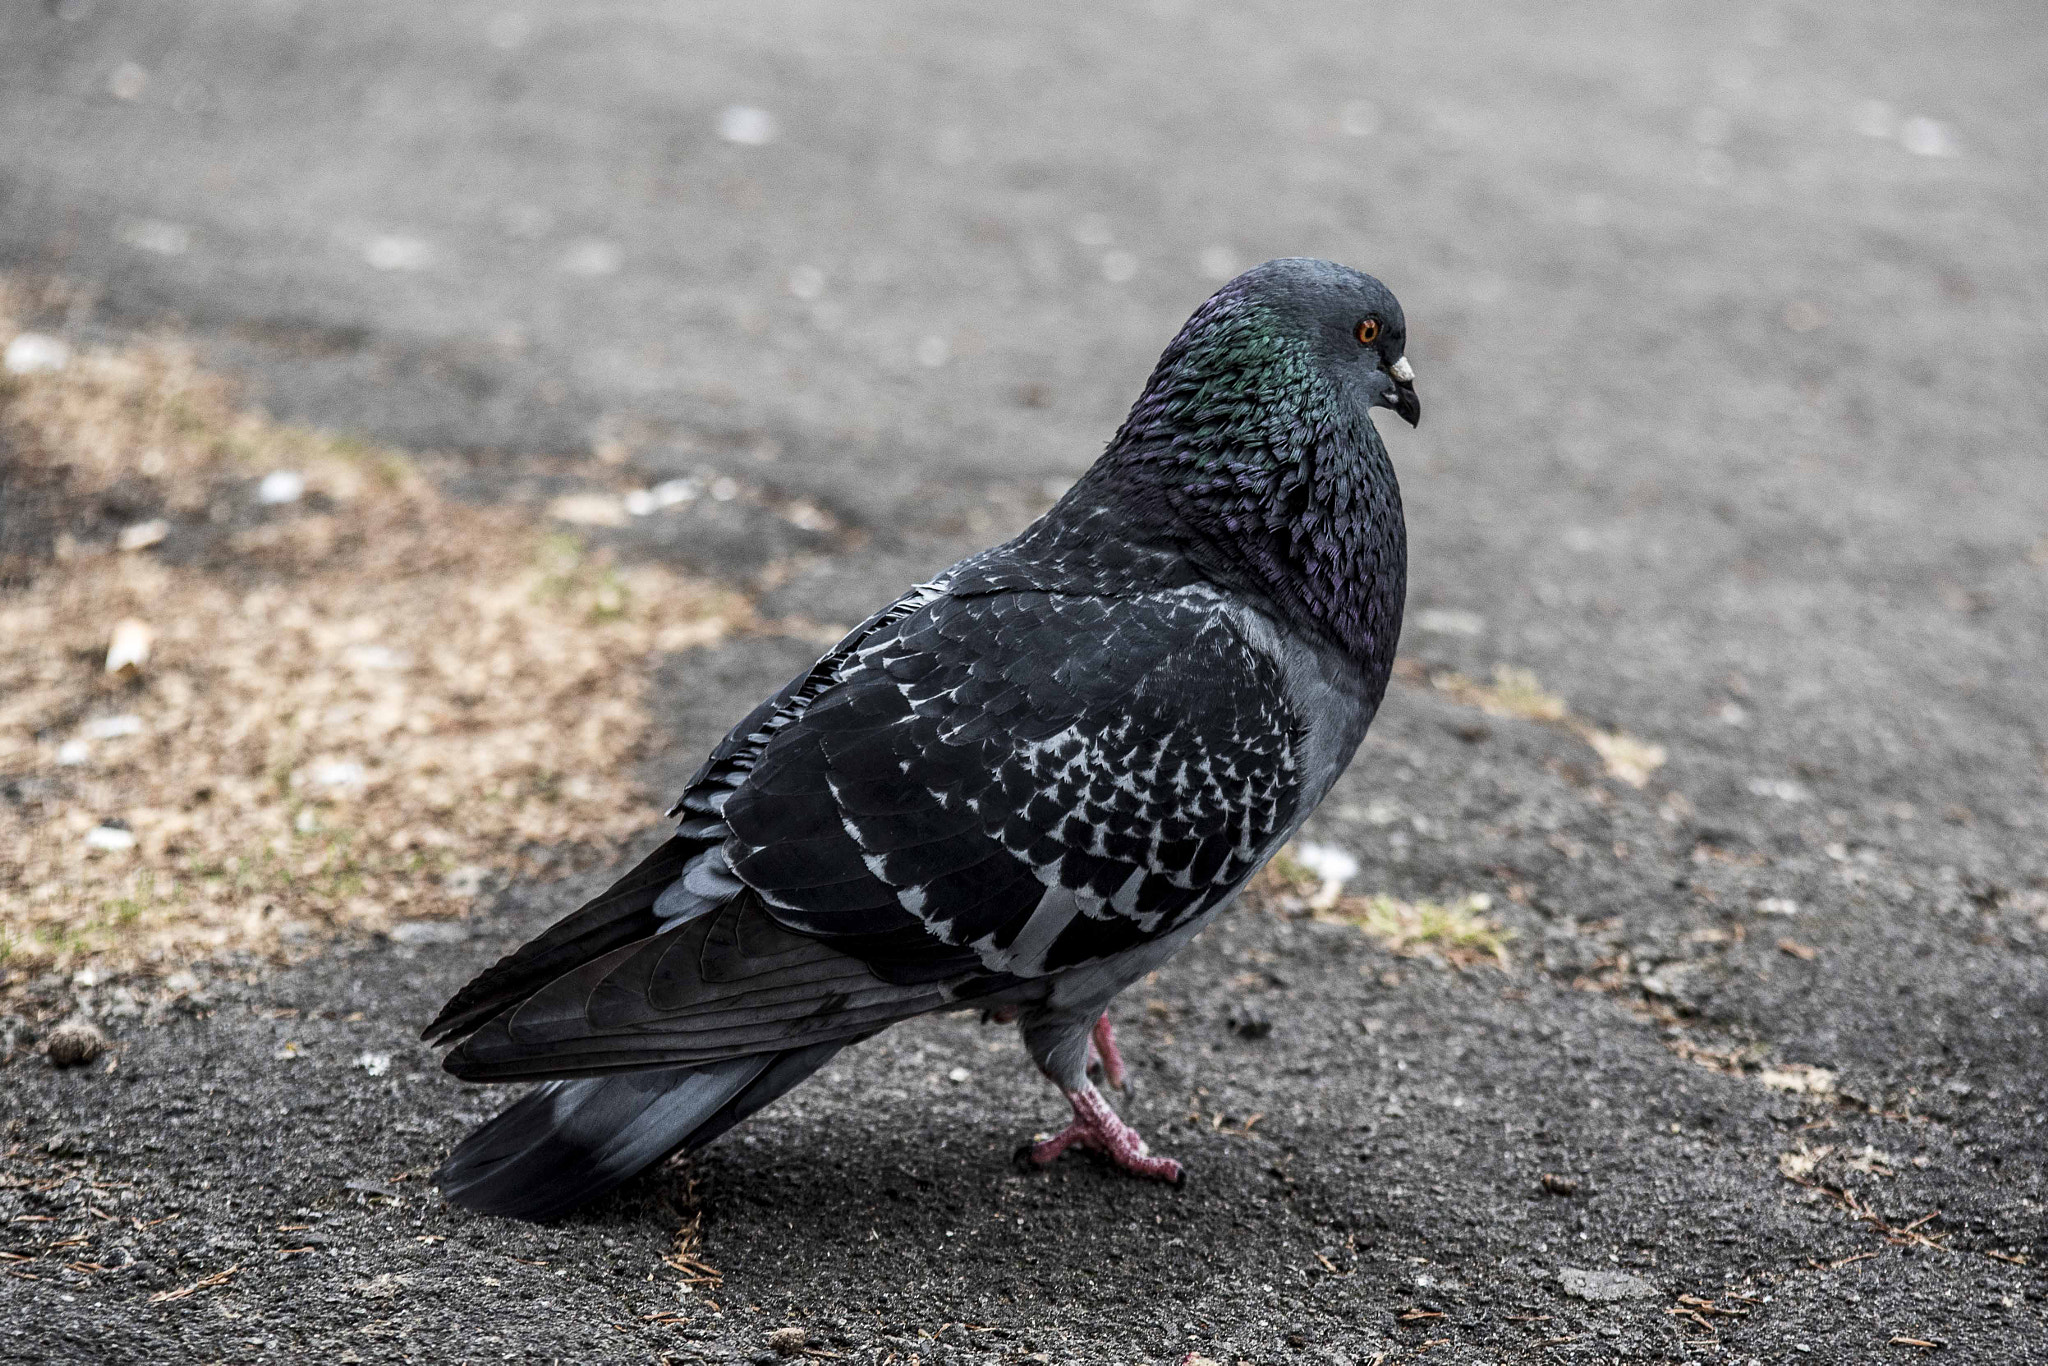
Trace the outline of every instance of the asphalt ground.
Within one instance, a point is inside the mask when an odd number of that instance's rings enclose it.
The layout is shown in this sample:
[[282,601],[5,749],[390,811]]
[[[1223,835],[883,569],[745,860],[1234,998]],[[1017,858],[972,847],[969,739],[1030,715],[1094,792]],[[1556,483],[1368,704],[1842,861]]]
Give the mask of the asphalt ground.
[[[1404,483],[1414,571],[1403,680],[1310,834],[1360,858],[1359,889],[1442,899],[1485,891],[1513,937],[1506,971],[1394,957],[1351,930],[1257,910],[1229,916],[1119,1009],[1141,1130],[1192,1170],[1181,1193],[1119,1180],[1083,1159],[1025,1177],[1008,1154],[1061,1114],[1010,1034],[960,1017],[912,1023],[861,1047],[700,1159],[547,1229],[460,1216],[422,1184],[450,1143],[505,1096],[458,1087],[413,1040],[447,991],[602,882],[604,868],[497,888],[457,943],[362,943],[284,972],[220,963],[191,988],[47,983],[45,1009],[82,1005],[114,1036],[113,1066],[60,1072],[24,1047],[3,1068],[5,1247],[36,1259],[0,1273],[0,1356],[27,1361],[748,1360],[783,1326],[853,1362],[1338,1361],[2048,1361],[2043,1059],[2048,1057],[2048,387],[2048,28],[2030,5],[1416,7],[92,4],[68,0],[0,14],[0,267],[85,286],[46,326],[84,337],[177,326],[273,413],[466,457],[465,496],[517,500],[704,469],[776,496],[636,520],[616,542],[747,587],[793,634],[674,657],[663,669],[670,732],[649,786],[672,789],[743,708],[806,662],[815,624],[850,621],[915,577],[1016,528],[1099,450],[1164,340],[1219,275],[1275,254],[1323,254],[1380,274],[1405,302],[1426,421],[1387,435]],[[1482,714],[1430,680],[1527,668],[1583,722],[1665,748],[1643,788],[1614,778],[1571,725]],[[692,1209],[715,1285],[661,1264]],[[829,513],[824,532],[770,514],[794,498]]]

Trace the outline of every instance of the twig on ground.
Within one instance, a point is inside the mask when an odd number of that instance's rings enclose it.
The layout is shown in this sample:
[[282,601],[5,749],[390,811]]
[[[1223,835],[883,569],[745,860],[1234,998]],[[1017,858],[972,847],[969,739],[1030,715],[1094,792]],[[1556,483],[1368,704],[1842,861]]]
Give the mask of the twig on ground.
[[243,1268],[239,1264],[179,1288],[156,1293],[149,1298],[150,1304],[160,1304],[184,1299],[201,1290],[214,1288],[225,1284]]

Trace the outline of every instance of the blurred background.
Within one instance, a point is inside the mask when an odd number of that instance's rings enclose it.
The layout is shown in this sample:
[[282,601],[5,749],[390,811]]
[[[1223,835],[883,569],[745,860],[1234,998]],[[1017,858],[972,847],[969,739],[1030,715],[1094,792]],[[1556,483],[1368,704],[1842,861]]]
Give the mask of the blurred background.
[[[891,550],[974,517],[969,541],[1003,534],[1094,457],[1177,322],[1220,280],[1273,254],[1321,254],[1380,274],[1405,301],[1430,421],[1391,436],[1410,504],[1418,603],[1481,613],[1500,653],[1552,655],[1644,706],[1737,669],[1798,672],[1816,686],[1883,695],[1924,664],[1857,632],[1809,632],[1909,599],[1992,591],[2042,533],[2044,120],[2048,33],[2024,5],[1864,5],[1132,6],[194,3],[59,0],[12,9],[0,58],[0,262],[89,285],[74,323],[180,323],[272,413],[415,448],[491,453],[604,454],[660,475],[709,467],[808,502]],[[718,538],[648,531],[694,567],[745,573],[811,541],[774,527]],[[2039,652],[2039,620],[2017,628],[1942,642],[1961,673]],[[805,588],[815,618],[858,619],[880,582],[841,574]],[[1952,741],[1993,763],[2016,754],[2011,730]],[[1683,656],[1672,678],[1644,665],[1653,650]]]
[[[1449,1075],[1490,1075],[1503,1126],[1547,1103],[1597,1171],[1612,1135],[1525,1062],[1481,1063],[1525,1017],[1580,1020],[1589,989],[1634,1003],[1595,1032],[1652,1020],[1645,1071],[1611,1084],[1617,1113],[1667,1091],[1757,1078],[1760,1058],[1822,1069],[1885,1105],[1947,1106],[1958,1126],[1910,1213],[1938,1205],[1996,1256],[2039,1237],[2041,1033],[2048,1008],[2048,86],[2048,24],[2032,3],[1191,4],[315,3],[298,0],[24,0],[0,13],[0,257],[20,326],[72,350],[174,336],[267,418],[415,454],[437,498],[556,532],[725,603],[619,644],[598,689],[654,678],[648,787],[673,786],[743,708],[900,587],[1022,527],[1094,459],[1180,321],[1224,279],[1272,255],[1324,255],[1379,275],[1404,302],[1425,421],[1385,429],[1406,497],[1413,571],[1403,674],[1371,743],[1310,834],[1360,861],[1364,889],[1450,899],[1483,888],[1537,999],[1448,1029]],[[1830,1106],[1779,1072],[1752,1095],[1752,1172],[1676,1149],[1603,1178],[1642,1209],[1674,1170],[1792,1266],[1814,1227],[1759,1214],[1789,1105]],[[1667,1203],[1628,1239],[1629,1209],[1598,1215],[1615,1245],[1718,1258]],[[1817,1288],[1768,1333],[1831,1333],[1842,1302]],[[1969,1264],[2035,1285],[1997,1313],[2040,1314],[2032,1251]],[[1423,1145],[1418,1186],[1493,1177]],[[605,831],[633,830],[660,803],[614,797]],[[1358,1065],[1361,1106],[1385,1102],[1383,1066]],[[1487,1247],[1547,1264],[1521,1226]],[[553,914],[542,896],[502,913],[529,929]],[[1962,1331],[1879,1314],[1888,1332]],[[36,731],[46,769],[66,733]],[[1882,1303],[1912,1302],[1903,1271]]]

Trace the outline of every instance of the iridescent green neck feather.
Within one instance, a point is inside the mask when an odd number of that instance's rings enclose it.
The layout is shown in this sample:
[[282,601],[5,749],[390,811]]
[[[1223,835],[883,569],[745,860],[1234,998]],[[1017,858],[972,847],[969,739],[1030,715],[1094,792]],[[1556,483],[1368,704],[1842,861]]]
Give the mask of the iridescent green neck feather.
[[1345,399],[1314,353],[1311,340],[1295,334],[1262,302],[1224,291],[1197,311],[1166,351],[1105,456],[1075,490],[1077,505],[1116,503],[1134,537],[1174,539],[1208,575],[1262,595],[1290,620],[1335,640],[1365,668],[1377,695],[1391,666],[1405,591],[1405,533],[1397,481],[1383,445],[1364,408]]

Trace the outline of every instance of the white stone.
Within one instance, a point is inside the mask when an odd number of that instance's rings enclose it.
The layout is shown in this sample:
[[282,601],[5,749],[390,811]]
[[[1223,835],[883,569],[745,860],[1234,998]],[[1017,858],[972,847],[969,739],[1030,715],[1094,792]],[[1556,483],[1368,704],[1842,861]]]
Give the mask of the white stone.
[[0,368],[13,375],[33,375],[60,371],[69,363],[72,349],[62,340],[39,333],[24,332],[10,340],[0,361]]
[[409,653],[378,644],[368,643],[348,646],[343,652],[343,659],[352,668],[369,671],[397,671],[410,667],[413,661]]
[[1357,875],[1360,866],[1355,856],[1333,846],[1310,842],[1302,842],[1295,847],[1294,854],[1296,861],[1322,879],[1344,882]]
[[258,502],[267,505],[282,505],[296,502],[304,495],[305,482],[302,474],[294,470],[275,470],[266,475],[259,484],[257,492]]
[[154,633],[147,623],[132,618],[119,621],[113,627],[104,667],[107,674],[119,674],[132,670],[139,670],[147,663],[153,642]]
[[579,525],[606,526],[622,526],[626,520],[626,510],[622,499],[600,493],[567,494],[556,499],[550,506],[550,514],[557,519]]
[[1901,145],[1912,154],[1928,157],[1954,157],[1960,153],[1954,138],[1945,125],[1931,118],[1915,117],[1906,120],[1900,127],[1899,136]]
[[1753,795],[1773,798],[1788,803],[1799,803],[1809,800],[1811,793],[1806,787],[1790,779],[1767,777],[1756,777],[1747,781],[1746,788]]
[[111,852],[121,852],[133,849],[137,841],[132,831],[117,826],[101,825],[90,829],[84,838],[88,848]]
[[1326,910],[1336,905],[1348,881],[1357,875],[1361,866],[1354,856],[1333,846],[1310,842],[1301,842],[1294,847],[1295,860],[1318,878],[1321,885],[1309,900],[1310,906],[1317,910]]
[[124,527],[117,537],[117,548],[125,553],[153,547],[165,539],[169,530],[169,523],[163,519],[154,519]]
[[468,928],[457,920],[416,920],[403,922],[393,926],[388,936],[395,942],[408,945],[461,943],[469,938]]
[[333,789],[361,786],[366,781],[366,771],[363,765],[354,761],[330,760],[313,763],[307,771],[308,780],[315,787]]
[[1417,614],[1416,625],[1423,631],[1438,634],[1476,636],[1482,634],[1485,628],[1485,619],[1473,612],[1450,609],[1424,609]]
[[717,125],[718,135],[726,141],[742,146],[760,146],[774,141],[778,131],[775,117],[768,110],[746,105],[731,105],[720,112]]

